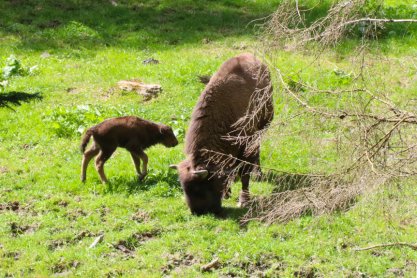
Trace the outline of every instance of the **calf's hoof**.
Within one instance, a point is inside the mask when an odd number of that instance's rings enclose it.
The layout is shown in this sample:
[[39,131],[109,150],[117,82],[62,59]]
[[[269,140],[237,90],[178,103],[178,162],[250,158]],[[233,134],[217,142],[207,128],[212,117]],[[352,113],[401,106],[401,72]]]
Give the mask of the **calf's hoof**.
[[138,176],[138,180],[141,181],[143,181],[145,179],[146,175],[147,174],[142,174]]

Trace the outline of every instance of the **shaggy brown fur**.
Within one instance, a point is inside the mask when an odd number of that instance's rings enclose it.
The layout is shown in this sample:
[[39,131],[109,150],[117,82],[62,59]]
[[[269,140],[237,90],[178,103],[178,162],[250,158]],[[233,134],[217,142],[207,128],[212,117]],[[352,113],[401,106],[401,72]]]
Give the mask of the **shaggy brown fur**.
[[[127,149],[130,153],[140,180],[141,180],[147,175],[147,168],[148,158],[144,150],[153,145],[160,143],[167,147],[172,147],[177,146],[178,142],[171,128],[171,127],[161,124],[157,124],[150,121],[144,120],[134,116],[121,117],[108,119],[97,125],[87,130],[82,140],[81,149],[83,153],[81,180],[84,182],[86,178],[86,171],[88,164],[92,158],[98,154],[95,163],[96,168],[102,182],[108,182],[104,172],[104,164],[111,156],[118,146]],[[92,135],[94,142],[92,147],[85,152],[85,149]],[[140,159],[143,162],[142,171],[140,171]]]
[[[209,154],[201,151],[205,149],[228,154],[251,163],[259,164],[259,144],[255,147],[255,151],[248,154],[246,147],[224,139],[224,136],[238,135],[235,124],[240,120],[245,125],[245,116],[256,113],[254,124],[248,124],[244,129],[244,134],[251,137],[255,132],[267,127],[273,117],[272,89],[269,72],[266,66],[259,61],[251,54],[243,54],[227,60],[211,79],[202,93],[197,104],[194,109],[185,142],[185,151],[187,158],[177,166],[181,183],[184,190],[187,203],[193,213],[199,214],[210,212],[219,212],[221,208],[221,199],[228,181],[226,176],[212,175],[219,170],[213,163],[209,163]],[[250,172],[254,169],[244,168],[239,173],[242,183],[242,189],[240,201],[242,205],[248,201],[249,195],[248,189]],[[267,100],[263,106],[257,107],[254,101],[254,97],[261,97]],[[232,168],[237,166],[231,164]],[[259,107],[259,111],[254,111]]]

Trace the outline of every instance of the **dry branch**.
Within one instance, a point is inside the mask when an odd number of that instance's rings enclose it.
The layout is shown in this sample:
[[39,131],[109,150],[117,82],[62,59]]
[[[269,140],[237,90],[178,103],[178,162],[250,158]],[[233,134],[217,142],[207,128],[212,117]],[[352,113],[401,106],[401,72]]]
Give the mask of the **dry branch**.
[[401,242],[397,242],[395,243],[391,243],[375,245],[367,247],[361,248],[356,248],[352,250],[356,251],[360,251],[369,250],[377,248],[390,247],[395,246],[404,247],[408,247],[412,249],[417,251],[417,244],[413,244]]
[[99,243],[103,240],[104,236],[104,234],[102,234],[97,237],[95,239],[91,245],[90,244],[89,248],[93,248]]
[[207,264],[202,266],[201,269],[203,272],[208,271],[209,271],[214,268],[217,268],[219,265],[219,260],[220,259],[216,258],[214,259],[210,262]]
[[283,41],[286,49],[296,49],[301,48],[310,42],[314,41],[319,43],[323,46],[331,46],[337,44],[353,26],[360,25],[360,29],[363,34],[369,36],[373,36],[372,32],[379,26],[388,23],[417,23],[417,19],[408,19],[374,18],[369,16],[363,17],[361,9],[366,1],[360,0],[336,1],[328,11],[326,15],[316,20],[309,25],[306,22],[304,13],[308,10],[300,10],[298,1],[286,0],[281,3],[276,11],[264,26],[266,33],[273,37],[274,41]]

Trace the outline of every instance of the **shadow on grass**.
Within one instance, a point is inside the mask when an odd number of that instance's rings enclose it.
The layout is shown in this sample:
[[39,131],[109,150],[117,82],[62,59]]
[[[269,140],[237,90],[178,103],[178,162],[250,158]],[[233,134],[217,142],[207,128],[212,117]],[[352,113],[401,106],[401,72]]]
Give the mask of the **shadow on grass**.
[[156,195],[161,196],[172,196],[179,192],[181,189],[178,179],[177,174],[173,172],[169,171],[151,170],[148,174],[145,179],[141,181],[136,177],[119,177],[111,178],[109,182],[106,186],[105,192],[109,194],[119,193],[123,192],[129,195],[134,194],[139,192],[143,192],[153,190]]
[[241,218],[245,215],[248,210],[247,208],[231,207],[223,207],[222,212],[217,216],[221,219],[230,219],[240,223]]
[[292,173],[280,173],[271,172],[267,173],[263,173],[259,176],[256,177],[252,180],[259,182],[266,182],[272,185],[272,193],[280,193],[286,191],[294,190],[298,189],[312,186],[314,181],[311,175]]
[[136,178],[128,178],[121,177],[117,178],[113,178],[107,183],[106,184],[105,193],[111,194],[125,192],[129,195],[136,192],[144,191],[148,191],[150,188],[150,186],[140,181]]
[[199,0],[193,1],[183,0],[175,1],[165,0],[99,1],[87,0],[83,1],[75,0],[60,1],[44,0],[6,0],[0,2],[0,25],[3,35],[16,35],[20,38],[20,48],[42,50],[49,49],[78,48],[97,49],[97,47],[118,46],[147,49],[192,43],[205,43],[228,36],[254,34],[254,29],[246,26],[250,21],[269,15],[275,8],[279,0],[267,1],[221,0],[217,1],[207,1]]
[[11,105],[15,106],[19,106],[23,103],[28,103],[32,101],[38,101],[42,100],[43,97],[42,97],[41,93],[35,93],[31,94],[29,93],[12,91],[12,92],[5,93],[1,93],[0,96],[0,108],[8,108],[14,110],[11,106]]

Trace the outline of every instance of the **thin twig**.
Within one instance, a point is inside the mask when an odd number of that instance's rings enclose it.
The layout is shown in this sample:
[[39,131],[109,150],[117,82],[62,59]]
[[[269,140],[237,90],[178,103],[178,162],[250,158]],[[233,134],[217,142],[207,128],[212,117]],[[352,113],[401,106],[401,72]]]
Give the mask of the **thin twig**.
[[397,242],[395,243],[391,243],[375,245],[363,248],[356,248],[352,250],[355,251],[361,251],[375,249],[375,248],[390,247],[395,246],[408,247],[414,250],[417,250],[417,244],[413,244],[401,242]]
[[343,27],[347,25],[354,24],[362,22],[376,22],[381,23],[379,22],[388,23],[417,23],[417,19],[389,19],[381,18],[383,19],[373,18],[360,18],[362,19],[357,19],[344,22],[344,23],[339,25],[338,28],[339,28]]

